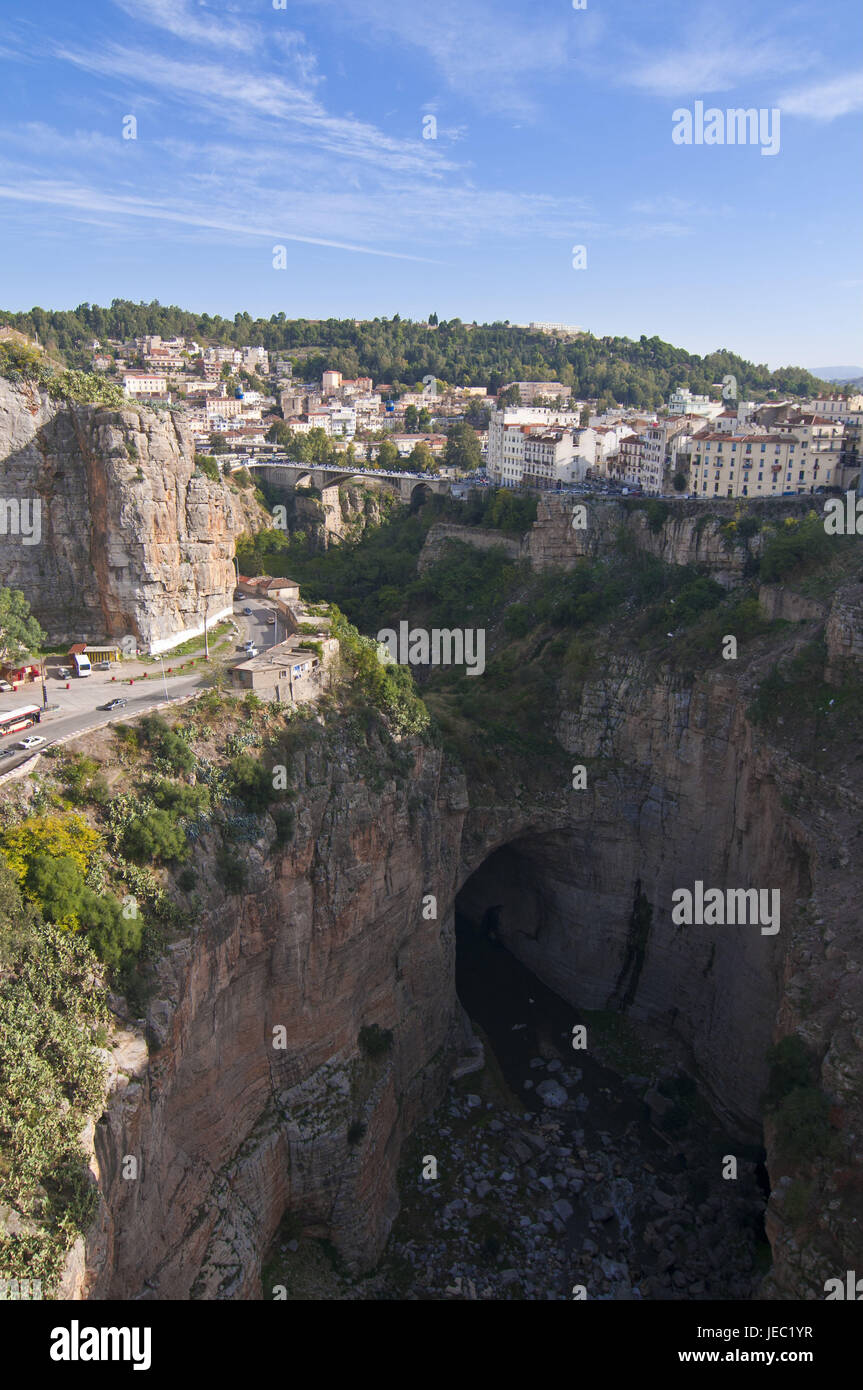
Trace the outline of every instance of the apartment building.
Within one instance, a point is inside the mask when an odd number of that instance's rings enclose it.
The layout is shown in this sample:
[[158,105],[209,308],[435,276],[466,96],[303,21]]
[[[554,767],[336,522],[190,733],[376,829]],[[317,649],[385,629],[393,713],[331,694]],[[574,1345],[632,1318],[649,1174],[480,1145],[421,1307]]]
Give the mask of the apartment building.
[[708,396],[693,395],[688,388],[679,387],[669,396],[668,407],[669,414],[674,416],[683,415],[701,415],[711,420],[724,412],[725,406],[720,402],[713,402]]
[[544,426],[547,433],[554,429],[571,429],[579,423],[578,413],[545,408],[508,407],[500,410],[493,411],[490,418],[486,451],[487,466],[492,480],[502,485],[517,486],[522,478],[524,455],[524,437],[521,427],[534,426]]
[[523,430],[522,486],[544,489],[552,488],[557,480],[574,481],[576,477],[584,477],[588,465],[587,460],[574,458],[574,445],[572,432],[564,429],[549,430],[544,426],[524,426]]
[[859,495],[863,495],[863,469],[861,469],[863,434],[863,410],[859,410],[844,416],[844,428],[840,456],[840,486],[845,490],[854,487]]
[[664,490],[667,477],[676,469],[678,454],[686,451],[692,430],[692,419],[683,416],[653,423],[643,434],[642,469],[642,485],[646,493],[659,494]]
[[814,414],[822,418],[839,419],[863,410],[863,395],[858,394],[847,398],[836,396],[818,398],[811,402],[811,407]]
[[695,436],[692,441],[692,458],[690,471],[691,491],[700,496],[743,497],[809,493],[818,488],[837,485],[838,459],[832,452],[810,449],[809,440],[785,433],[753,434],[731,437],[718,431]]
[[125,371],[122,376],[124,394],[134,398],[147,397],[167,397],[167,378],[164,373],[140,371]]
[[753,428],[753,416],[757,408],[755,402],[739,402],[736,408],[725,409],[712,420],[712,429],[718,432],[725,432],[729,434],[735,434],[743,432],[746,428]]
[[617,455],[610,457],[607,464],[609,475],[614,479],[629,486],[643,486],[644,438],[642,434],[630,433],[624,435],[620,440]]
[[520,404],[528,407],[538,398],[542,399],[549,398],[553,400],[560,396],[565,402],[569,397],[570,393],[568,388],[558,381],[535,381],[533,382],[513,382],[507,383],[503,390],[508,390],[514,387],[518,388]]

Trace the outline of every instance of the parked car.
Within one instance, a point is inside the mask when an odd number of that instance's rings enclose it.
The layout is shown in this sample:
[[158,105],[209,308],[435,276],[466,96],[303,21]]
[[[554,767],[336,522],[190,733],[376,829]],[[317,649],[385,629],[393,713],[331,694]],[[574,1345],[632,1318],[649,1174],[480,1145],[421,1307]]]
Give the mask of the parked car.
[[44,744],[46,741],[44,737],[32,735],[18,742],[17,748],[28,750]]
[[246,649],[246,656],[250,659],[255,657],[259,654],[258,650],[254,645]]
[[71,672],[70,668],[64,667],[60,667],[58,671],[58,678],[62,680],[67,680],[71,678]]
[[245,616],[253,616],[253,611],[250,607],[246,606],[243,610]]
[[126,706],[127,702],[128,701],[124,698],[117,697],[98,708],[105,711],[109,711]]
[[13,687],[10,683],[4,680],[0,680],[0,691],[5,692],[11,692]]

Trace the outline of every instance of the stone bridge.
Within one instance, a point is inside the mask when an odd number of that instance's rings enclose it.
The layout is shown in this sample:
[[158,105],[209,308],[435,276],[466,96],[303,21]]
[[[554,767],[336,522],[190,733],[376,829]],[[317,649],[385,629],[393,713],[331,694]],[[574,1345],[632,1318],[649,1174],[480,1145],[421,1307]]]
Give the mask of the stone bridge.
[[450,493],[451,481],[433,476],[420,478],[411,474],[361,468],[350,470],[342,468],[268,459],[250,461],[242,465],[272,485],[294,489],[299,486],[320,489],[352,482],[385,481],[394,485],[401,499],[408,504],[425,499],[433,493]]

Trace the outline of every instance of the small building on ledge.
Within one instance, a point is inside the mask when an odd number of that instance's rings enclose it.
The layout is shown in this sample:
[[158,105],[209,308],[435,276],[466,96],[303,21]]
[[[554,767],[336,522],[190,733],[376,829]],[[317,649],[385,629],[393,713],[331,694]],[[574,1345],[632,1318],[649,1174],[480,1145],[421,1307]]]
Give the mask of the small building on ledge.
[[232,683],[236,689],[253,691],[263,699],[287,704],[312,703],[325,689],[327,681],[327,668],[333,655],[339,649],[337,640],[325,637],[315,644],[321,652],[302,645],[302,639],[294,635],[234,667],[231,673]]
[[253,578],[246,577],[241,575],[238,581],[238,589],[243,595],[272,600],[295,601],[299,599],[299,583],[288,578],[273,578],[269,576],[261,576]]

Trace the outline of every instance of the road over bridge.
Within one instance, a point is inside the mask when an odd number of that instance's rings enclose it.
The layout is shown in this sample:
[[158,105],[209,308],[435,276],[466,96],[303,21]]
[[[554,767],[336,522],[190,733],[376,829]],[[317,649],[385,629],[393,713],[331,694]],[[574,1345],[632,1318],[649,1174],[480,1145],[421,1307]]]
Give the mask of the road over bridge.
[[430,475],[426,476],[361,468],[350,470],[333,466],[323,466],[273,459],[246,461],[243,466],[271,485],[294,489],[298,486],[324,488],[354,482],[386,481],[394,486],[402,500],[409,504],[425,499],[433,493],[449,494],[451,487],[450,481]]

